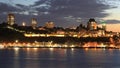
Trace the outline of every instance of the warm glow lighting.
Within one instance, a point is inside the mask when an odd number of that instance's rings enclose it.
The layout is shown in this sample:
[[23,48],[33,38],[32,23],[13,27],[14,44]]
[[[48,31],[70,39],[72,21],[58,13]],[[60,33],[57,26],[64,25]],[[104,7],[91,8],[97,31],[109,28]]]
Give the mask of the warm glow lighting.
[[85,35],[82,37],[89,37],[89,35]]
[[34,48],[35,51],[39,50],[37,49],[39,48]]
[[15,40],[16,43],[18,43],[18,40]]
[[94,50],[97,50],[97,48],[94,48]]
[[116,46],[112,44],[111,43],[109,47],[114,47]]
[[100,46],[99,44],[99,47],[106,47],[106,44],[105,46],[102,42]]
[[47,34],[46,36],[48,37],[51,36]]
[[26,23],[24,22],[23,21],[22,26],[26,26]]
[[39,37],[39,34],[32,34],[32,37]]
[[0,45],[0,49],[3,49],[5,47],[2,45]]
[[43,37],[41,36],[45,37],[47,35],[43,34],[38,35],[40,36]]
[[73,45],[71,45],[71,47],[76,47]]
[[74,48],[71,48],[72,51],[74,51]]
[[28,44],[26,45],[29,47],[32,45]]
[[31,48],[27,48],[27,51],[31,50],[29,49]]
[[49,48],[50,51],[53,51],[55,49],[53,48]]
[[67,45],[64,45],[64,47],[67,47]]
[[31,34],[24,34],[25,37],[31,37]]
[[14,50],[17,51],[20,49],[17,47],[15,47]]
[[57,37],[64,37],[64,35],[54,35]]
[[52,36],[57,37],[64,37],[66,35],[62,34],[24,34],[25,37],[48,37]]
[[85,48],[85,51],[88,51],[88,48]]
[[15,56],[18,56],[19,54],[19,48],[17,47],[14,48],[15,54]]
[[73,35],[73,37],[77,37],[79,35]]

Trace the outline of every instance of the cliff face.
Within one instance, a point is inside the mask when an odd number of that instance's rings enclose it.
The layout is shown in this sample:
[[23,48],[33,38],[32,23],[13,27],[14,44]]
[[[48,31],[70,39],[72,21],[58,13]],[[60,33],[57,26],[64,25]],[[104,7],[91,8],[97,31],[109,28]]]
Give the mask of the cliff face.
[[14,41],[14,40],[23,38],[25,36],[23,34],[13,30],[6,28],[0,28],[0,41]]

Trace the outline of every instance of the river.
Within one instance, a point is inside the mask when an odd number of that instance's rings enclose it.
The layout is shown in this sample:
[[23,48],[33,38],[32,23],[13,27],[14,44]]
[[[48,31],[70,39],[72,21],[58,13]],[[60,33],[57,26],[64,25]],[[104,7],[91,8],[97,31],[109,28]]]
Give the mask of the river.
[[96,48],[88,49],[70,48],[39,48],[8,48],[6,49],[0,49],[0,68],[120,68],[120,50],[118,49],[105,49],[101,48],[97,49]]

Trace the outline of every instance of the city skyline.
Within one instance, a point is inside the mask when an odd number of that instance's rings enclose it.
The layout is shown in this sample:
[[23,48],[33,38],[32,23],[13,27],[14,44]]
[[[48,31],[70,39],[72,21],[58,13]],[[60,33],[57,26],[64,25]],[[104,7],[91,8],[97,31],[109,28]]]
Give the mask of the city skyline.
[[120,14],[120,0],[0,0],[0,67],[3,68],[120,68]]
[[[120,7],[118,6],[119,4],[119,0],[114,1],[112,0],[94,0],[90,1],[86,0],[74,0],[76,1],[68,0],[37,0],[27,1],[29,0],[24,1],[24,0],[19,1],[11,0],[2,0],[0,1],[1,5],[0,6],[1,8],[0,13],[1,11],[0,18],[0,22],[6,21],[6,17],[8,13],[14,13],[15,15],[16,20],[17,24],[21,24],[22,22],[26,22],[28,26],[29,25],[31,24],[31,18],[36,18],[38,22],[38,25],[44,25],[45,22],[50,21],[54,21],[56,26],[68,27],[75,26],[79,25],[82,21],[82,24],[86,24],[86,23],[89,19],[90,18],[95,18],[99,24],[101,20],[104,20],[109,26],[108,28],[109,30],[109,27],[112,28],[110,25],[113,24],[115,26],[111,25],[117,27],[120,21],[119,18],[120,20],[118,13],[119,15],[119,9]],[[111,31],[113,31],[119,28],[114,28],[115,29]],[[120,32],[119,30],[116,31],[118,31]],[[116,24],[117,22],[117,26]]]

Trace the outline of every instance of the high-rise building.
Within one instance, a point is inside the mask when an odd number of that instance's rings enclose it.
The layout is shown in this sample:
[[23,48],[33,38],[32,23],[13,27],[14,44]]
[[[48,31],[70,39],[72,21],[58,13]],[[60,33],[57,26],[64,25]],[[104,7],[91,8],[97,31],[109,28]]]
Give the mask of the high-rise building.
[[34,29],[36,29],[37,25],[37,19],[36,18],[32,18],[32,22],[31,22],[33,30]]
[[95,19],[89,19],[87,26],[88,29],[91,30],[96,30],[97,28],[97,21],[96,23]]
[[7,19],[7,23],[10,25],[14,25],[15,23],[15,18],[14,14],[10,13],[9,15],[8,13]]
[[45,27],[48,28],[54,28],[55,24],[54,26],[54,22],[50,21],[48,21],[47,23],[46,21]]

